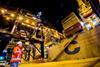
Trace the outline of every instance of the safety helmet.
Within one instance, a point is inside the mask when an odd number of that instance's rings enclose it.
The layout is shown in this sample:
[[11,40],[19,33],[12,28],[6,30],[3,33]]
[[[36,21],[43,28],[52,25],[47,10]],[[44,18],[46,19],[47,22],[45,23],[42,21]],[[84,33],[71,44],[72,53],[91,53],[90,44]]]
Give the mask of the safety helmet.
[[20,41],[16,43],[19,45],[22,45],[22,42]]

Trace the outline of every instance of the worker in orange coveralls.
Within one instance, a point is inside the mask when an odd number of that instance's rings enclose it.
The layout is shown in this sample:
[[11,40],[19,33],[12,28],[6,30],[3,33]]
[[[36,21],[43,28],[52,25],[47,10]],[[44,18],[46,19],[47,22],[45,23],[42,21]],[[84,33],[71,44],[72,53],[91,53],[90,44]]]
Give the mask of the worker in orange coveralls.
[[13,50],[12,55],[10,63],[11,61],[11,63],[10,67],[18,67],[19,63],[21,62],[22,52],[22,47],[23,45],[21,41],[17,42],[17,43]]

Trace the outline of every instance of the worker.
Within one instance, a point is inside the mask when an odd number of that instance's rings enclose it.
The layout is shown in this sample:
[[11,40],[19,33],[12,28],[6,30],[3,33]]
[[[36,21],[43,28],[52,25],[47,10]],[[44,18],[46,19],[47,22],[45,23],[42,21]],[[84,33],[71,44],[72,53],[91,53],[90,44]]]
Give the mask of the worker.
[[16,45],[13,49],[12,55],[11,59],[10,63],[11,61],[11,63],[10,67],[18,67],[18,66],[21,61],[22,53],[22,49],[23,45],[21,41],[19,41],[19,43],[18,41]]

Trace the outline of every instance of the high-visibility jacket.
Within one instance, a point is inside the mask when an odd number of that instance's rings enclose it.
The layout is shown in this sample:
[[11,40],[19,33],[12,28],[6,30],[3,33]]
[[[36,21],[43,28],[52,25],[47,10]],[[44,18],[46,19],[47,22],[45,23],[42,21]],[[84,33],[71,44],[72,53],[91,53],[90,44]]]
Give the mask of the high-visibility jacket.
[[21,62],[22,53],[22,49],[18,46],[17,46],[15,47],[14,48],[12,53],[11,62]]

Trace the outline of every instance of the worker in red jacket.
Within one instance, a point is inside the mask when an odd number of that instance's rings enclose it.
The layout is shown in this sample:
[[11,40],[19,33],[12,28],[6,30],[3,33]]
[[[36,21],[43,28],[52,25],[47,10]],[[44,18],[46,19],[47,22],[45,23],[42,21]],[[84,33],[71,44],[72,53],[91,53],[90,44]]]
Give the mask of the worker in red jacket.
[[11,66],[9,67],[18,67],[18,65],[21,61],[22,53],[22,47],[23,45],[21,41],[20,41],[18,42],[17,43],[17,44],[14,48],[12,54],[11,60],[10,63],[11,61]]

